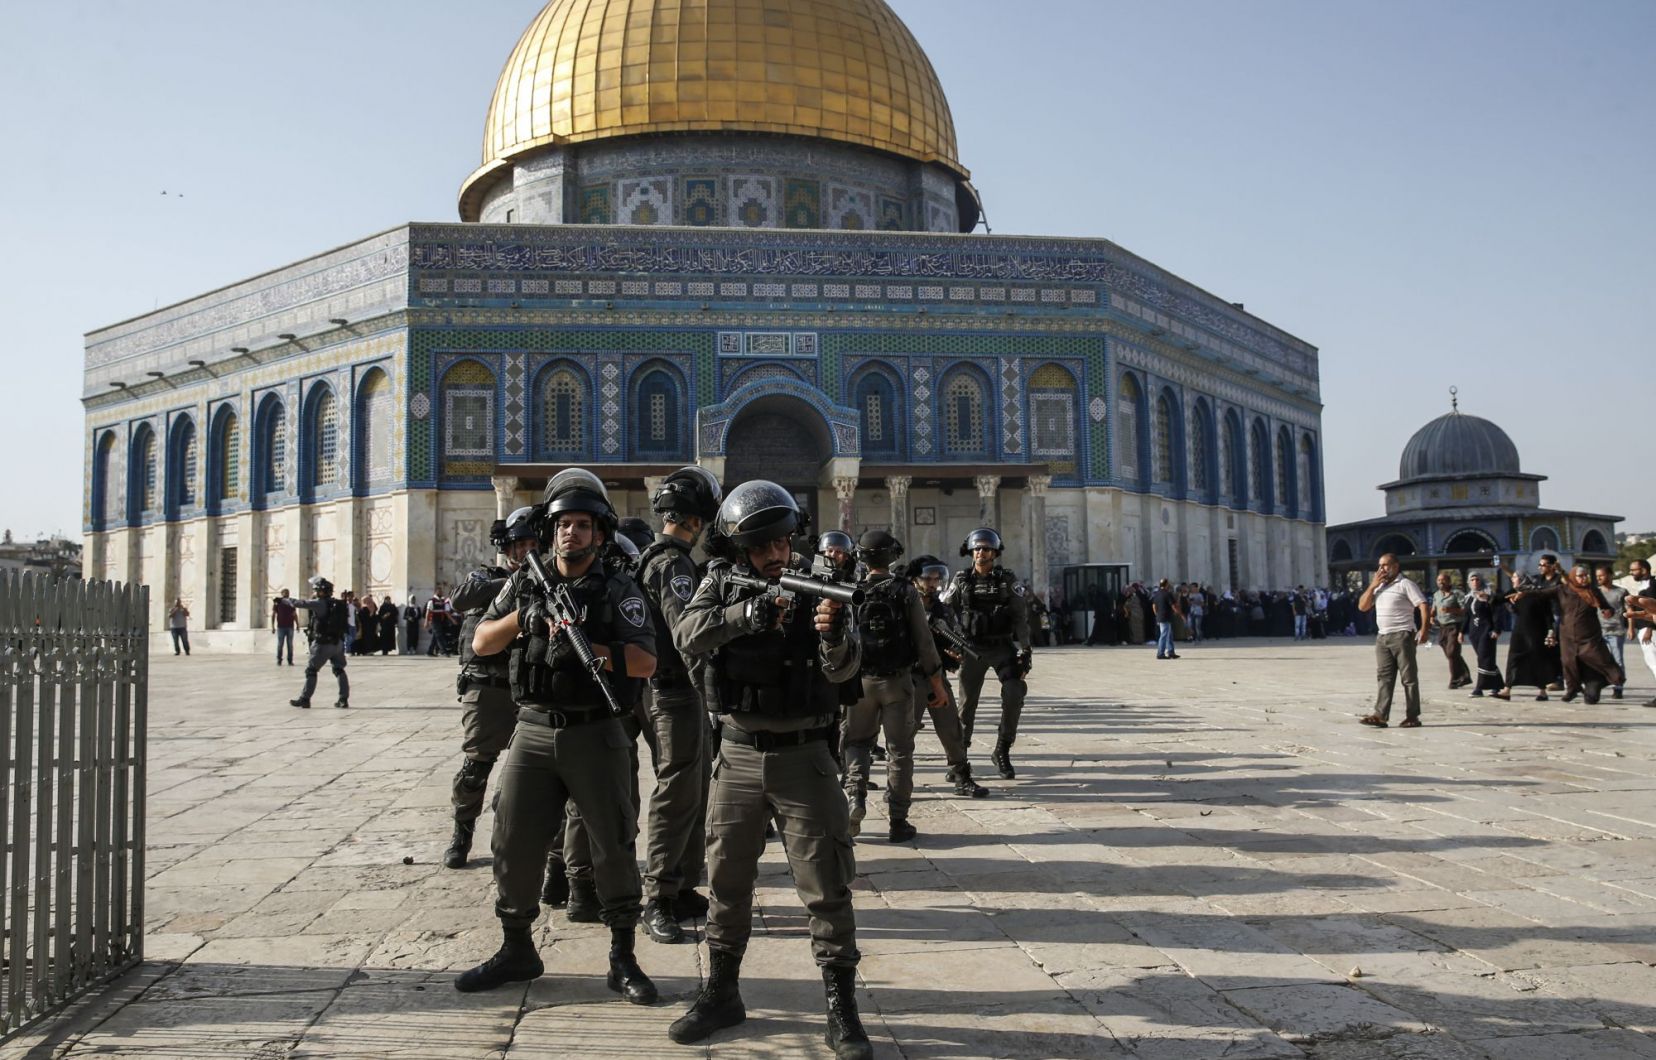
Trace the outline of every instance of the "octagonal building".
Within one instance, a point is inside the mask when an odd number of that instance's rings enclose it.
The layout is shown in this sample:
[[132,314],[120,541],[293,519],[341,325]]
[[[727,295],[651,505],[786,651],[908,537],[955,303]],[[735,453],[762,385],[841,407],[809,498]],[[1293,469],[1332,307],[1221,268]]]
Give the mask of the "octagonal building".
[[914,36],[882,0],[552,0],[511,49],[484,117],[483,156],[459,187],[459,223],[409,223],[86,336],[86,574],[151,584],[156,629],[169,599],[183,596],[208,643],[251,649],[267,632],[270,595],[318,573],[363,595],[423,598],[490,557],[486,528],[497,515],[536,499],[548,476],[569,465],[594,467],[625,514],[646,514],[652,484],[681,463],[702,462],[730,483],[767,476],[795,490],[820,527],[891,528],[909,548],[952,557],[967,531],[988,522],[1008,539],[1005,561],[1043,591],[1073,564],[1123,564],[1132,578],[1168,577],[1250,589],[1314,582],[1325,568],[1317,349],[1107,240],[987,235],[940,81]]

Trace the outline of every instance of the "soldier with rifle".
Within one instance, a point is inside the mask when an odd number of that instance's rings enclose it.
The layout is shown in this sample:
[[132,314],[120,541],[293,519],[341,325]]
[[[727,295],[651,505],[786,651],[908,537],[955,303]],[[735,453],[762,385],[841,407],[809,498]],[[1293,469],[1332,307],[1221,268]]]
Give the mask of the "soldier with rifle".
[[950,573],[948,566],[935,556],[923,556],[912,562],[910,569],[941,657],[943,672],[940,676],[946,700],[940,704],[931,701],[931,682],[922,677],[917,667],[914,675],[913,724],[917,731],[925,713],[929,712],[935,732],[949,766],[947,780],[953,783],[955,795],[970,798],[985,798],[990,793],[973,779],[957,703],[947,673],[958,669],[964,660],[977,661],[980,657],[954,623],[952,611],[938,599]]
[[998,564],[1005,547],[999,534],[988,526],[972,530],[960,547],[960,555],[971,559],[968,567],[956,573],[941,599],[951,607],[978,658],[964,661],[961,669],[962,717],[965,742],[970,746],[980,694],[987,673],[992,670],[1001,685],[1001,718],[991,759],[1002,779],[1015,779],[1016,773],[1009,752],[1015,740],[1027,689],[1026,679],[1033,662],[1025,591],[1013,573]]
[[545,970],[532,937],[547,850],[566,800],[573,798],[587,827],[602,918],[611,931],[607,986],[633,1004],[651,1004],[658,991],[636,962],[634,943],[642,889],[632,845],[637,831],[626,733],[619,718],[628,712],[608,682],[650,677],[655,667],[655,639],[647,605],[633,580],[599,562],[598,553],[615,530],[616,516],[601,482],[589,472],[573,469],[556,475],[548,485],[540,539],[553,545],[550,567],[539,553],[530,552],[485,613],[474,634],[473,650],[483,656],[509,651],[509,673],[518,719],[501,777],[492,842],[498,915],[505,938],[497,954],[456,978],[456,989],[467,993],[540,977]]

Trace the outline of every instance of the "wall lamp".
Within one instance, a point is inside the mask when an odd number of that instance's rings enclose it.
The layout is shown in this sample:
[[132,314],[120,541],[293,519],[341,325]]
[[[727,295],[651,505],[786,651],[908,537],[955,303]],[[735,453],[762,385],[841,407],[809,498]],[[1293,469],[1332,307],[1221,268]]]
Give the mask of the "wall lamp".
[[129,388],[127,383],[118,381],[111,381],[108,385],[123,391]]
[[341,327],[345,326],[350,322],[345,318],[329,318],[329,323]]
[[278,333],[277,337],[282,340],[291,342],[296,339],[296,333]]
[[200,368],[205,368],[207,363],[203,360],[193,359],[188,361],[188,363],[191,367]]

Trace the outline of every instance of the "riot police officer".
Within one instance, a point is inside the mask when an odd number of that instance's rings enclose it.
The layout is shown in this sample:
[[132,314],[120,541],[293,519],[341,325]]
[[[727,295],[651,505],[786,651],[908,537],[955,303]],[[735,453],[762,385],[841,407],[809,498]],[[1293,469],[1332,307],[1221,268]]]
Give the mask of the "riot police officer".
[[918,832],[908,818],[913,782],[915,672],[919,673],[930,687],[929,701],[936,707],[946,703],[939,657],[920,596],[906,578],[894,577],[890,568],[903,554],[902,544],[885,530],[868,530],[857,541],[855,557],[869,569],[863,584],[868,597],[857,614],[861,649],[861,696],[848,712],[844,729],[845,788],[853,836],[858,835],[866,812],[866,797],[875,733],[884,731],[887,751],[885,798],[891,843],[912,840]]
[[[940,676],[946,700],[940,705],[932,702],[930,682],[922,677],[917,666],[914,674],[913,728],[918,731],[923,715],[929,711],[935,733],[949,765],[947,779],[954,784],[954,794],[970,798],[985,798],[990,793],[973,780],[956,699],[948,680],[948,672],[959,668],[961,655],[951,650],[944,639],[934,634],[943,668]],[[958,633],[951,610],[938,599],[951,573],[947,565],[935,556],[923,556],[912,562],[910,572],[925,609],[929,625],[936,631],[939,627]]]
[[678,921],[707,914],[707,900],[695,891],[705,864],[705,819],[708,772],[706,715],[688,663],[671,644],[672,631],[701,579],[691,553],[704,528],[716,517],[723,493],[715,476],[699,466],[687,466],[669,474],[651,498],[652,510],[662,519],[662,531],[642,550],[640,586],[651,608],[657,639],[657,668],[651,679],[647,718],[656,740],[656,780],[647,815],[644,928],[656,942],[677,943],[686,938]]
[[1027,689],[1025,678],[1031,667],[1032,658],[1025,592],[1012,572],[1000,566],[998,560],[1004,549],[1000,535],[994,529],[984,527],[973,530],[962,543],[959,554],[971,557],[971,565],[955,574],[942,599],[953,609],[966,636],[979,657],[964,660],[961,667],[962,717],[965,742],[970,745],[980,693],[987,672],[992,669],[1001,685],[1002,715],[991,760],[1003,779],[1014,779],[1016,775],[1010,755]]
[[444,856],[444,866],[453,869],[464,867],[472,846],[476,820],[481,814],[487,783],[499,755],[507,746],[517,717],[510,690],[507,654],[480,656],[473,650],[472,639],[483,615],[527,553],[540,550],[534,507],[521,507],[491,527],[491,541],[508,562],[509,569],[486,564],[471,573],[452,595],[453,606],[464,613],[460,639],[460,671],[457,687],[462,713],[464,763],[453,779],[451,798],[454,811],[454,832]]
[[646,520],[638,517],[628,517],[620,520],[618,526],[617,541],[625,540],[634,546],[634,555],[641,553],[655,541],[655,534]]
[[692,1043],[746,1019],[738,975],[751,930],[753,891],[768,816],[775,814],[800,898],[809,913],[815,958],[823,973],[827,1006],[827,1042],[840,1058],[872,1058],[872,1050],[858,1016],[854,994],[857,951],[851,888],[854,864],[849,818],[828,743],[834,736],[838,699],[834,685],[854,675],[861,657],[857,638],[841,604],[827,599],[812,609],[798,596],[788,606],[732,582],[737,575],[774,579],[803,561],[792,554],[791,537],[802,518],[792,494],[775,483],[754,479],[731,490],[720,506],[711,547],[726,557],[713,562],[674,629],[674,645],[686,656],[705,656],[708,707],[722,713],[721,742],[707,812],[710,905],[706,929],[710,974],[690,1010],[670,1027],[669,1036],[679,1043]]
[[844,579],[850,579],[853,575],[856,563],[856,546],[849,534],[839,530],[831,530],[821,533],[817,543],[817,554],[827,559]]
[[296,607],[306,610],[310,621],[307,630],[309,642],[303,689],[299,697],[290,701],[291,706],[309,709],[316,686],[318,674],[323,664],[328,662],[338,683],[338,698],[334,707],[347,709],[350,689],[345,671],[346,658],[343,646],[347,628],[349,603],[333,598],[333,584],[325,578],[316,576],[310,579],[314,599],[294,602]]
[[[637,816],[631,801],[626,732],[606,702],[597,676],[586,670],[563,628],[552,629],[548,602],[528,569],[515,572],[486,611],[474,635],[473,650],[485,656],[508,650],[513,699],[520,708],[501,778],[492,842],[497,893],[496,912],[502,924],[504,942],[494,957],[458,976],[455,988],[469,992],[540,977],[544,970],[529,929],[537,916],[544,861],[560,808],[572,797],[587,827],[603,920],[612,930],[607,986],[635,1004],[654,1003],[658,991],[636,962],[634,944],[641,885],[633,852]],[[600,480],[579,469],[559,473],[547,486],[543,540],[550,539],[554,561],[545,572],[555,588],[568,593],[591,646],[617,680],[648,677],[654,671],[654,634],[646,604],[632,580],[598,562],[598,553],[615,528],[615,514]]]

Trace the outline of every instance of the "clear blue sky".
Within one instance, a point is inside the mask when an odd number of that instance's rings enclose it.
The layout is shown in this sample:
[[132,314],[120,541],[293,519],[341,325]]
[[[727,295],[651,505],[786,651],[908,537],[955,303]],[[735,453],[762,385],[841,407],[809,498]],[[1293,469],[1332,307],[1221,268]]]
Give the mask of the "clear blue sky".
[[[1448,408],[1447,387],[1459,385],[1462,410],[1496,419],[1515,438],[1527,470],[1548,475],[1544,503],[1626,515],[1622,529],[1656,529],[1648,435],[1633,425],[1649,413],[1656,362],[1648,322],[1656,300],[1656,3],[1207,1],[892,0],[936,65],[952,105],[961,147],[997,232],[1106,237],[1320,347],[1329,521],[1375,516],[1412,430]],[[5,210],[0,275],[7,321],[0,528],[79,533],[83,443],[79,396],[84,332],[410,220],[454,220],[457,184],[478,163],[483,115],[500,65],[542,0],[233,3],[177,0],[64,0],[10,6],[0,49],[0,202]]]

